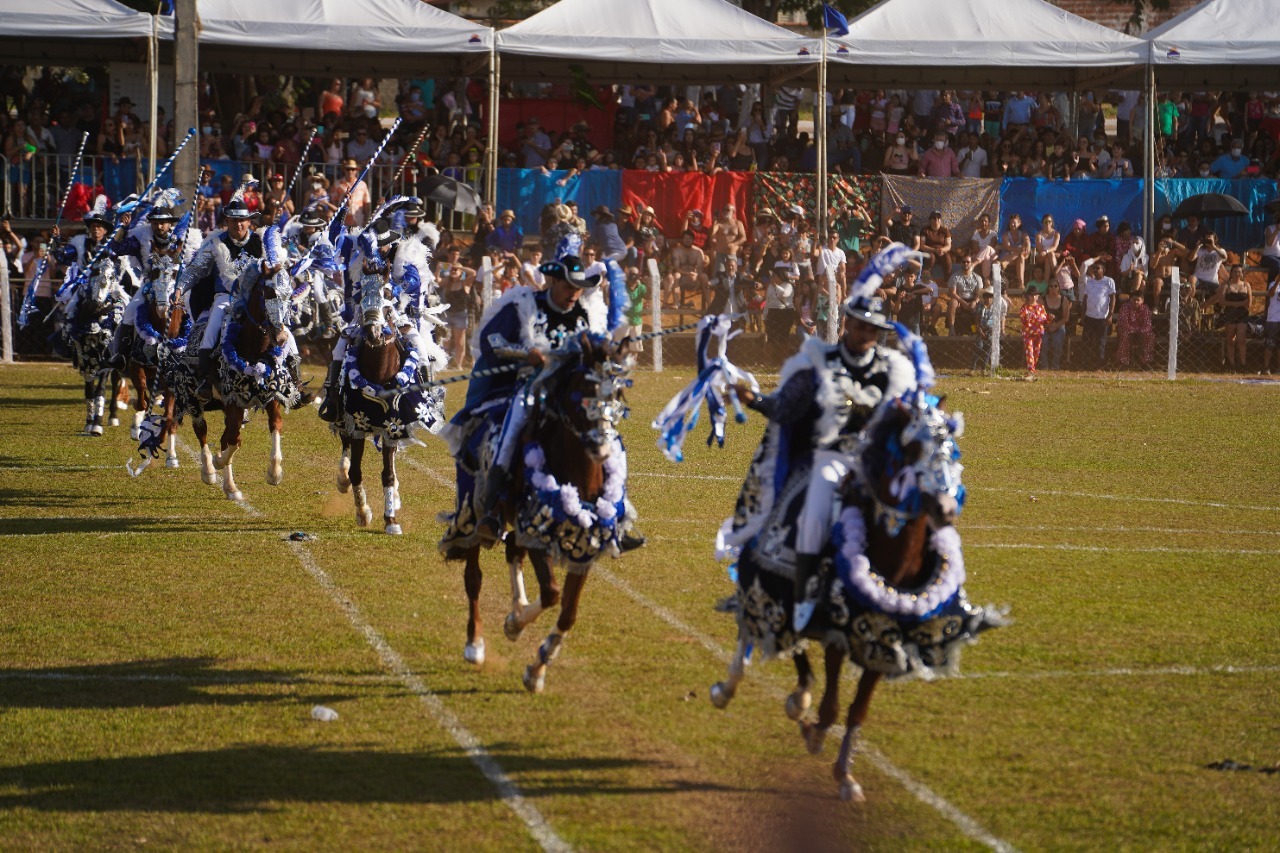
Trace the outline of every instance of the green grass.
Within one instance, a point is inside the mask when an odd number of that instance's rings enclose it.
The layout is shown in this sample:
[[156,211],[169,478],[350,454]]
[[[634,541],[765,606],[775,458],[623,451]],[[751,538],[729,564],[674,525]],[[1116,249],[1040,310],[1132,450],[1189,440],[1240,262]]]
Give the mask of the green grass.
[[[237,461],[237,478],[256,516],[201,483],[189,456],[177,472],[156,466],[134,481],[122,469],[132,447],[122,426],[101,439],[81,438],[77,378],[67,366],[24,365],[0,369],[0,621],[0,837],[3,848],[214,847],[525,849],[536,846],[524,826],[416,695],[392,675],[283,539],[293,529],[317,535],[305,551],[453,714],[477,737],[560,837],[580,850],[777,848],[972,849],[981,846],[864,757],[854,767],[870,801],[858,810],[836,800],[828,761],[807,755],[775,696],[793,680],[789,664],[756,665],[728,711],[714,711],[705,694],[724,666],[696,640],[635,602],[642,595],[728,650],[733,626],[710,607],[730,586],[710,555],[713,530],[729,511],[762,423],[730,427],[729,447],[711,451],[694,436],[679,467],[661,460],[646,422],[689,375],[639,373],[627,427],[633,495],[651,544],[589,579],[580,618],[539,697],[525,695],[518,676],[551,624],[546,616],[513,645],[500,634],[510,590],[498,555],[487,557],[484,599],[489,661],[477,671],[461,661],[466,605],[459,569],[438,559],[436,513],[450,504],[451,460],[440,442],[410,451],[400,467],[406,537],[357,530],[348,499],[333,488],[338,443],[309,411],[286,421],[284,485],[265,486],[265,418],[255,418]],[[1276,776],[1204,769],[1224,757],[1257,766],[1278,764],[1280,531],[1274,526],[1277,387],[1051,378],[1032,384],[969,377],[943,381],[949,407],[966,412],[965,460],[970,502],[961,521],[973,600],[1011,603],[1016,622],[965,653],[966,680],[886,686],[876,698],[865,736],[889,761],[1019,849],[1261,849],[1273,846],[1280,813]],[[338,709],[337,723],[312,722],[312,704]]]

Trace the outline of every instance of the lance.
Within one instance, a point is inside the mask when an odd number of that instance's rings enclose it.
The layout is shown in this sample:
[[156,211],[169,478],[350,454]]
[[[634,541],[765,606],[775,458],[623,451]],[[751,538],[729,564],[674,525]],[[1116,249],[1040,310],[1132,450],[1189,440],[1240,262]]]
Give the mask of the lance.
[[[144,200],[155,188],[161,179],[172,166],[183,149],[197,133],[196,128],[190,128],[186,136],[160,168],[139,198]],[[121,226],[117,226],[110,238],[105,238],[87,265],[80,271],[75,279],[70,282],[64,283],[57,292],[57,296],[61,297],[70,286],[77,285],[86,279],[95,265],[101,260],[114,236]]]
[[396,184],[405,171],[409,163],[415,160],[418,150],[425,138],[431,126],[425,124],[423,129],[415,141],[393,176],[390,183],[392,193],[394,193]]
[[[35,291],[47,265],[49,256],[47,252],[45,257],[40,259],[32,282],[25,295],[19,318],[19,328],[25,328],[29,323],[31,314],[35,308]],[[58,230],[71,191],[75,183],[86,146],[90,136],[90,132],[85,132],[75,158],[67,186],[60,202],[53,230]]]
[[308,161],[309,153],[313,142],[321,126],[315,126],[312,130],[305,145],[304,145],[298,166],[293,175],[286,190],[284,197],[286,200],[290,198],[303,167]]
[[[478,378],[484,378],[516,371],[525,366],[525,362],[514,362],[505,365],[474,371],[468,374],[462,374],[441,380],[435,380],[423,383],[423,387],[434,387],[447,385]],[[654,331],[631,337],[626,340],[647,340],[697,328],[700,321],[658,331]],[[558,351],[553,350],[551,355],[555,355]]]
[[329,222],[326,231],[328,230],[342,213],[355,189],[363,180],[402,122],[403,118],[397,117],[381,143],[373,154],[357,179],[347,190],[341,202]]

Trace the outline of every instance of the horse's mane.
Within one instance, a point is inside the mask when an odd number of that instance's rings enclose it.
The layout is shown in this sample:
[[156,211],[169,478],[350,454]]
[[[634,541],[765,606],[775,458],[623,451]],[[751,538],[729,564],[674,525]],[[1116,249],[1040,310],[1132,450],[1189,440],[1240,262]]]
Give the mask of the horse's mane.
[[869,481],[874,481],[884,474],[890,462],[901,458],[901,448],[895,453],[889,453],[887,449],[904,425],[905,414],[899,410],[893,400],[885,403],[888,408],[873,416],[858,450],[861,470]]

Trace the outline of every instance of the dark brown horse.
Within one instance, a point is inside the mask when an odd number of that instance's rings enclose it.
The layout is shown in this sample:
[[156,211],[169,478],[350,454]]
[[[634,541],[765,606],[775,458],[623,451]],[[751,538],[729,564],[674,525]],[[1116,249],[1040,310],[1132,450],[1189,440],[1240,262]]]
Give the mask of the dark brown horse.
[[[136,326],[140,333],[132,352],[125,354],[127,359],[126,373],[135,388],[133,438],[137,439],[142,420],[151,409],[156,394],[163,395],[163,429],[157,445],[166,448],[166,468],[178,468],[180,464],[176,449],[176,399],[160,366],[163,357],[178,357],[187,343],[181,332],[190,332],[183,305],[176,297],[177,261],[168,257],[158,258],[158,274],[144,285],[143,301],[139,306],[139,316]],[[169,350],[162,355],[161,346]]]
[[[522,682],[531,693],[543,690],[546,670],[576,622],[581,595],[590,567],[603,553],[617,554],[617,544],[631,524],[625,499],[625,455],[614,428],[622,412],[620,366],[613,361],[609,344],[581,335],[576,350],[554,358],[537,381],[539,387],[512,473],[513,481],[524,484],[503,502],[503,510],[514,531],[508,536],[506,552],[512,589],[512,609],[504,621],[504,634],[513,642],[543,611],[560,604],[560,612],[555,627],[539,647],[535,662],[526,668]],[[467,553],[464,580],[469,603],[466,659],[476,663],[483,661],[483,634],[478,603],[482,580],[478,546]],[[527,552],[539,585],[538,602],[528,602],[521,562]],[[567,568],[563,589],[556,583],[554,563]]]

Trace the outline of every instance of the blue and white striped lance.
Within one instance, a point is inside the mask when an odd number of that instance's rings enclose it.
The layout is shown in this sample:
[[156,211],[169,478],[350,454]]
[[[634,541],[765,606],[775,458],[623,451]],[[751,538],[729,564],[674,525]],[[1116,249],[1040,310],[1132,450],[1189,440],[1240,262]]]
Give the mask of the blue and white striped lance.
[[[19,328],[25,329],[29,323],[31,315],[35,308],[35,291],[43,275],[48,262],[48,252],[39,262],[33,279],[25,294],[19,317]],[[58,229],[71,191],[75,184],[79,169],[90,134],[86,131],[76,154],[67,185],[58,208],[57,216],[53,228]]]
[[398,128],[403,121],[402,117],[397,117],[382,141],[372,155],[360,175],[347,190],[342,200],[330,221],[329,226],[333,224],[342,213],[355,189],[363,180]]

